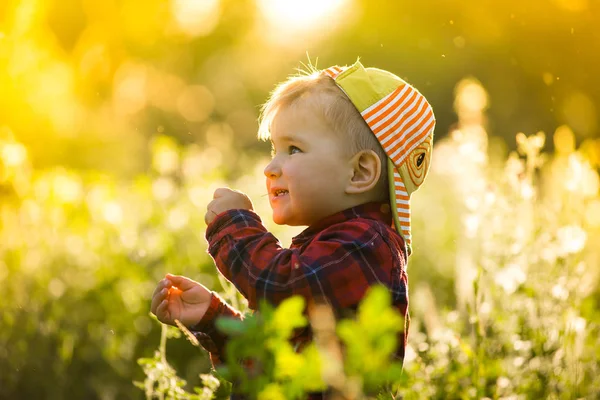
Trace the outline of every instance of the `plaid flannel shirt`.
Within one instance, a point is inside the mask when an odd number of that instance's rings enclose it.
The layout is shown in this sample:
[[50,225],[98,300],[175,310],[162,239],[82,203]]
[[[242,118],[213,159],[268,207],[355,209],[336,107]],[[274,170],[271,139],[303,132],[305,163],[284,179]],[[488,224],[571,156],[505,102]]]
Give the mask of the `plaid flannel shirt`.
[[[266,230],[257,214],[248,210],[230,210],[218,215],[208,228],[206,234],[209,245],[208,249],[222,275],[232,283],[248,301],[250,309],[256,310],[260,300],[264,299],[275,306],[293,295],[301,295],[309,305],[325,301],[331,306],[338,316],[349,310],[354,311],[370,286],[380,283],[390,290],[393,304],[405,318],[404,329],[400,332],[396,357],[404,358],[408,327],[408,295],[406,266],[407,258],[403,238],[391,227],[392,219],[389,205],[382,203],[367,203],[332,215],[311,226],[293,239],[290,248],[283,248],[275,237]],[[227,338],[215,328],[214,321],[219,316],[242,318],[240,313],[224,302],[217,294],[213,293],[211,305],[202,320],[191,328],[202,344],[210,353],[214,365],[222,362]],[[292,344],[299,348],[313,337],[309,329],[305,329],[292,337]]]

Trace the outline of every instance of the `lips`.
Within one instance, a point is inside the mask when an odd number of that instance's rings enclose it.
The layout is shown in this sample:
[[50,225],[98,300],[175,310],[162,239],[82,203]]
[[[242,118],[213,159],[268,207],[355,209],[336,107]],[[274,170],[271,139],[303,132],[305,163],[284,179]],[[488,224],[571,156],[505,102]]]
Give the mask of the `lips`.
[[288,190],[281,188],[271,188],[270,191],[270,196],[271,200],[275,200],[284,196],[288,194],[289,192]]

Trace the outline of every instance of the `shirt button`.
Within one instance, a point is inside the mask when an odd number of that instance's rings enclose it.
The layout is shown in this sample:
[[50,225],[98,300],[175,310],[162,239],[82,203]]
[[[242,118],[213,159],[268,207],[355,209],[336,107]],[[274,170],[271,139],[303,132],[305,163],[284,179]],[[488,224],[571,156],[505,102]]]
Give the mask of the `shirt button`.
[[299,263],[295,263],[294,265],[294,269],[298,269],[300,266],[300,264]]

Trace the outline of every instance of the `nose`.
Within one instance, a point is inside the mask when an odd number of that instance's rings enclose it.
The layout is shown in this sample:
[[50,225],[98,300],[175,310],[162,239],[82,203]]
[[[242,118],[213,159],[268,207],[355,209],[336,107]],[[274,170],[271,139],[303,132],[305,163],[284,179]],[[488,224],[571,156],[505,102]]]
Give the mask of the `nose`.
[[277,157],[274,157],[264,169],[264,173],[267,178],[275,178],[281,175],[281,170]]

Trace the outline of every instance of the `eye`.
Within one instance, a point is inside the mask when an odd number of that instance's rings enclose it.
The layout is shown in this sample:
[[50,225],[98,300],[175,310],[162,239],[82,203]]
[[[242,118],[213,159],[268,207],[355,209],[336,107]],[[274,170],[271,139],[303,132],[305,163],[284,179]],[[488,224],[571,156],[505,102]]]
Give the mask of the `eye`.
[[421,153],[418,157],[416,163],[417,167],[419,167],[421,166],[423,162],[425,157],[425,153]]
[[293,155],[291,154],[299,153],[302,151],[297,147],[292,145],[288,147],[288,154]]

